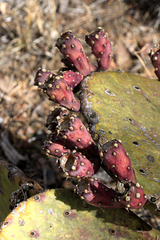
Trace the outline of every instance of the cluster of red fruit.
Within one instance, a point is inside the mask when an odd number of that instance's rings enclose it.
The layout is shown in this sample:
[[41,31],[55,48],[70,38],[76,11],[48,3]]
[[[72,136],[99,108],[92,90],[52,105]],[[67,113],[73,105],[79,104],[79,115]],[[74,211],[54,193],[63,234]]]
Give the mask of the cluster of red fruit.
[[[101,70],[108,70],[111,59],[111,45],[107,35],[103,29],[99,28],[86,36],[86,42],[91,48],[93,53],[97,59],[97,67],[90,64],[88,59],[84,53],[81,42],[69,31],[61,35],[56,45],[64,56],[62,60],[69,70],[55,74],[50,71],[39,69],[35,78],[35,85],[42,89],[49,97],[49,99],[58,103],[63,107],[57,108],[48,116],[47,122],[47,126],[51,132],[50,139],[46,144],[44,148],[48,154],[57,158],[60,166],[68,177],[75,177],[79,180],[76,189],[78,195],[90,204],[106,208],[140,208],[146,203],[146,197],[141,186],[137,182],[134,171],[132,167],[131,162],[121,142],[116,139],[106,143],[100,148],[99,148],[82,122],[75,114],[71,114],[69,110],[77,112],[80,111],[80,101],[74,95],[74,89],[83,79],[86,76],[93,72]],[[92,176],[99,170],[100,167],[104,168],[117,182],[117,186],[115,190],[107,187]],[[157,75],[160,79],[160,50],[156,52],[152,51],[150,55]]]

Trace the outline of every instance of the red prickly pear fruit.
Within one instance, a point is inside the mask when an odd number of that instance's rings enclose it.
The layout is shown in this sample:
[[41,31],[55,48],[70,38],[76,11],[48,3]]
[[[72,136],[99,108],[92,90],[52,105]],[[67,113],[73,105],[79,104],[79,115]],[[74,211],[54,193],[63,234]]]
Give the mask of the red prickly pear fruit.
[[69,70],[70,71],[64,72],[63,78],[66,82],[68,85],[69,86],[73,89],[75,87],[83,80],[83,75],[78,72],[76,72]]
[[62,137],[79,149],[82,153],[84,155],[94,164],[94,168],[95,172],[97,172],[100,166],[101,160],[99,156],[99,153],[98,148],[92,138],[90,134],[80,119],[72,115],[65,115],[60,117],[56,128],[57,130],[57,134],[61,135]]
[[46,69],[39,68],[36,74],[36,76],[34,80],[35,86],[36,84],[39,88],[43,89],[44,87],[44,85],[48,78],[53,77],[51,76],[56,76],[56,75],[49,71],[44,70]]
[[111,59],[111,45],[106,33],[102,28],[98,28],[98,29],[94,31],[89,34],[86,35],[85,39],[87,43],[92,49],[92,53],[96,56],[99,68],[105,70],[106,70],[109,68]]
[[57,133],[61,135],[65,139],[74,144],[77,148],[82,149],[86,148],[93,144],[95,144],[90,134],[87,130],[83,123],[82,123],[80,119],[72,115],[67,115],[62,118],[62,116],[60,120],[57,127]]
[[82,178],[87,177],[92,177],[90,176],[94,175],[94,169],[90,161],[84,156],[82,154],[75,151],[71,152],[73,153],[64,154],[59,160],[61,168],[66,172],[68,176],[73,177]]
[[145,196],[143,189],[141,188],[143,187],[140,187],[139,183],[133,184],[135,183],[132,183],[128,192],[124,198],[118,200],[120,201],[120,202],[124,204],[125,207],[129,209],[135,209],[142,208],[146,202],[147,200],[146,194]]
[[60,51],[64,56],[64,62],[68,62],[67,65],[75,66],[75,67],[82,75],[86,76],[90,74],[91,72],[96,70],[96,68],[90,64],[86,56],[83,51],[83,48],[81,43],[78,39],[74,37],[72,32],[70,31],[63,33],[59,39],[58,38],[57,43],[56,45]]
[[65,154],[70,152],[70,149],[67,148],[63,139],[62,138],[62,137],[54,135],[52,135],[50,140],[46,142],[45,147],[44,145],[44,150],[45,150],[47,154],[57,157],[60,157]]
[[136,183],[136,179],[134,171],[132,167],[131,162],[121,142],[115,139],[111,141],[106,143],[102,146],[102,150],[100,154],[102,157],[104,169],[106,165],[110,173],[112,173],[115,177],[121,181],[130,181],[134,183]]
[[124,204],[116,200],[116,192],[112,189],[107,187],[103,184],[97,180],[93,179],[84,179],[76,186],[77,194],[88,203],[94,206],[105,208],[124,208]]
[[55,101],[60,104],[60,105],[65,107],[73,111],[74,111],[78,112],[80,108],[80,104],[79,100],[76,99],[71,89],[64,80],[63,77],[59,76],[55,76],[57,77],[51,77],[46,83],[45,81],[44,91],[46,92],[50,99],[51,100]]
[[160,49],[156,50],[155,49],[151,49],[151,50],[150,54],[149,54],[153,65],[155,69],[155,73],[160,81]]

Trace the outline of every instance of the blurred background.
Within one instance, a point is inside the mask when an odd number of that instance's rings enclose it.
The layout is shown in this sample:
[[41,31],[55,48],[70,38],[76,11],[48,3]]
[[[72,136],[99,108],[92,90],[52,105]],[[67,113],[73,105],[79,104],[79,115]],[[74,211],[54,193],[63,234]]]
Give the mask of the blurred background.
[[65,180],[64,175],[55,164],[55,159],[48,158],[45,154],[42,149],[48,131],[45,127],[46,118],[49,113],[54,107],[54,103],[48,101],[48,98],[34,86],[34,78],[38,68],[41,67],[57,72],[63,65],[61,62],[61,55],[55,45],[57,39],[63,31],[71,30],[81,41],[84,47],[86,53],[93,63],[95,60],[91,53],[90,49],[84,41],[84,35],[100,26],[107,32],[112,45],[113,59],[111,65],[110,70],[120,70],[134,73],[151,78],[155,78],[154,70],[150,62],[148,54],[151,48],[160,43],[160,4],[159,0],[96,0],[41,0],[10,0],[6,1],[0,0],[0,139],[0,157],[14,164],[24,171],[26,175],[34,179],[44,188],[59,187],[65,187],[72,188],[73,181]]

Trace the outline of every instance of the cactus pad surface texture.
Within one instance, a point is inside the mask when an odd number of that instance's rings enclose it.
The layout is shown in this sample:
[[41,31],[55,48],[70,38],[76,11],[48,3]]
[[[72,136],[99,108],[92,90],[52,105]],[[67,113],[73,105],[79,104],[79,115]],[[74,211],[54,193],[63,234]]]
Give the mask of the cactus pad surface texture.
[[160,166],[160,127],[159,123],[160,115],[160,85],[158,79],[149,79],[129,73],[119,72],[101,72],[97,73],[94,73],[84,79],[81,86],[83,93],[81,97],[82,103],[82,111],[89,124],[92,124],[92,130],[99,134],[100,145],[115,138],[120,139],[129,155],[136,175],[137,181],[138,182],[143,185],[144,191],[149,197],[153,196],[159,199],[160,195],[160,176],[159,172]]
[[157,231],[153,229],[131,212],[124,209],[102,209],[94,207],[84,203],[78,196],[71,191],[66,189],[58,189],[54,190],[47,190],[47,191],[34,196],[28,199],[27,201],[20,203],[18,207],[12,211],[4,221],[1,227],[0,234],[0,240],[23,239],[25,240],[30,239],[40,239],[38,240],[57,239],[87,240],[91,239],[94,240],[98,239],[102,240],[111,239],[159,239]]

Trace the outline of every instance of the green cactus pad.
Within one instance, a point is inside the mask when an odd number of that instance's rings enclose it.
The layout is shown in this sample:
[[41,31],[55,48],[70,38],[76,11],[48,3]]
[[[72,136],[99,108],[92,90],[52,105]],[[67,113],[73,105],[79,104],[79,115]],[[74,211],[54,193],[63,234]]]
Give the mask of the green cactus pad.
[[12,164],[2,160],[0,160],[0,222],[4,220],[5,218],[9,213],[11,211],[9,207],[10,202],[9,199],[11,198],[11,194],[20,188],[21,185],[31,180],[34,186],[34,188],[33,189],[29,191],[29,196],[31,196],[42,191],[42,189],[39,184],[32,180],[26,177],[22,171]]
[[48,190],[32,197],[25,202],[22,202],[15,210],[10,213],[1,226],[0,235],[1,240],[21,239],[25,240],[30,239],[49,240],[47,239],[58,240],[68,239],[77,240],[101,240],[108,239],[112,240],[119,239],[158,239],[158,233],[132,213],[124,209],[105,209],[96,208],[86,204],[75,194],[71,191],[66,189],[58,189],[54,190]]
[[99,73],[95,73],[85,78],[82,84],[82,111],[88,122],[92,125],[92,129],[100,136],[100,144],[104,144],[106,140],[111,140],[116,138],[121,140],[126,150],[129,154],[132,164],[136,174],[137,180],[144,188],[145,193],[149,195],[158,198],[160,195],[160,121],[160,82],[155,79],[149,79],[132,74],[121,72],[101,72]]

